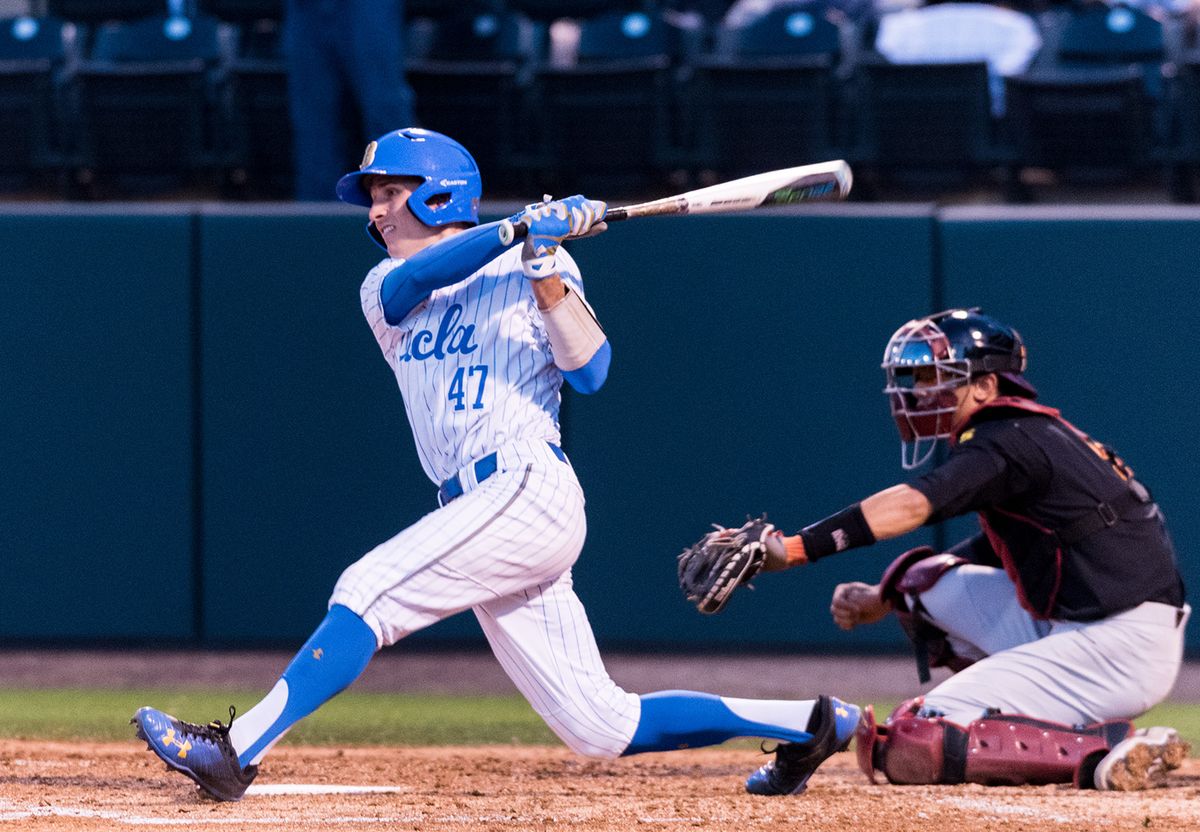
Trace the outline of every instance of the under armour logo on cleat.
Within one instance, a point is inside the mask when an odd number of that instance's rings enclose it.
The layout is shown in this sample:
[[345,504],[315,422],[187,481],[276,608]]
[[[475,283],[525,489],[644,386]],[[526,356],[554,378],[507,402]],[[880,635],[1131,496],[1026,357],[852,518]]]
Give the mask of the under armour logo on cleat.
[[835,709],[835,713],[839,716],[844,717],[848,717],[849,713],[847,709],[843,706],[839,706]]
[[312,651],[312,655],[315,660],[321,660],[323,656],[323,648],[318,647]]
[[176,737],[174,728],[169,728],[161,738],[161,742],[168,748],[172,746],[179,746],[179,751],[176,756],[181,759],[185,759],[192,746],[191,741],[181,741]]

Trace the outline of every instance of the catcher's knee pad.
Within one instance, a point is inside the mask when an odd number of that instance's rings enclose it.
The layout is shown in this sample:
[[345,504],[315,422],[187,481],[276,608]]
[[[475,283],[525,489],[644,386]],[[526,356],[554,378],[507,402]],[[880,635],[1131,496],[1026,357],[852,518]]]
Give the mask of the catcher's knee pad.
[[1095,723],[1085,726],[1070,726],[1021,715],[988,715],[963,727],[938,716],[921,716],[922,697],[903,702],[882,726],[875,723],[873,709],[867,708],[858,732],[858,762],[871,781],[876,782],[875,771],[881,771],[892,784],[955,784],[967,782],[988,785],[1071,783],[1084,788],[1091,784],[1093,770],[1110,749],[1130,734],[1133,725],[1126,721]]
[[[890,603],[902,627],[916,648],[919,674],[922,682],[929,681],[928,667],[947,667],[956,672],[972,664],[974,660],[956,655],[948,640],[947,633],[930,620],[920,601],[920,595],[933,587],[946,573],[967,562],[965,558],[947,553],[937,554],[931,547],[923,546],[909,550],[894,560],[885,570],[880,581],[881,596]],[[910,595],[916,600],[910,604]]]

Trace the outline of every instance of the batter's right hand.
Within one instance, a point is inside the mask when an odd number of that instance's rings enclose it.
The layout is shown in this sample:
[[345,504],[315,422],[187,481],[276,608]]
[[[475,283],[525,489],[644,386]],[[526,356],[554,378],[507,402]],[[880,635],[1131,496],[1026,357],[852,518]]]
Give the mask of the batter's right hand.
[[834,590],[830,610],[835,623],[842,629],[849,630],[860,624],[868,624],[881,620],[891,610],[891,606],[881,598],[879,585],[870,585],[860,582],[851,582],[838,585]]

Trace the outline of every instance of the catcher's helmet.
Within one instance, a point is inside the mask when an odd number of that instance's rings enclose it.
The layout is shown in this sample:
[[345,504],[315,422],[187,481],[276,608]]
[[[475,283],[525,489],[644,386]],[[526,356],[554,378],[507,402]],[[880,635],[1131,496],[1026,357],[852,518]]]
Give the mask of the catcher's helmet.
[[[458,142],[440,133],[419,128],[406,128],[385,134],[368,145],[359,170],[344,175],[336,185],[337,196],[345,202],[370,207],[372,198],[363,185],[364,176],[373,175],[408,176],[421,178],[425,181],[413,191],[407,202],[408,207],[422,224],[436,227],[458,222],[478,224],[478,206],[482,191],[479,169],[472,155]],[[367,229],[374,240],[386,249],[382,239],[370,222]]]
[[[997,373],[1003,393],[1031,398],[1036,398],[1037,391],[1022,375],[1026,366],[1026,349],[1018,332],[976,308],[949,310],[905,323],[891,336],[885,349],[882,366],[886,375],[885,395],[889,397],[892,414],[898,426],[902,442],[902,466],[906,469],[918,467],[931,456],[938,440],[952,436],[958,404],[955,390],[980,374]],[[916,384],[918,368],[932,368],[923,383]]]

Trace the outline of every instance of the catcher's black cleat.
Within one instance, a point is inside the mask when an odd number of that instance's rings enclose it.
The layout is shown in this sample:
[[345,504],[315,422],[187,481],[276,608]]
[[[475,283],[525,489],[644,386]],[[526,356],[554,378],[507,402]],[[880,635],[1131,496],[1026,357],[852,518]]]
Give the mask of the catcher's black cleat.
[[782,795],[803,793],[811,776],[824,761],[834,753],[845,750],[853,737],[861,715],[859,708],[830,696],[822,695],[817,698],[807,729],[813,738],[803,743],[782,743],[775,748],[776,759],[762,766],[747,778],[746,789],[749,793],[761,795]]
[[[142,707],[131,720],[138,737],[146,741],[147,747],[166,763],[169,769],[182,773],[193,780],[206,794],[220,801],[236,801],[240,799],[257,774],[257,766],[241,767],[228,735],[230,726],[217,721],[204,725],[185,722],[161,711],[148,707]],[[235,712],[231,706],[230,711],[231,724]]]

